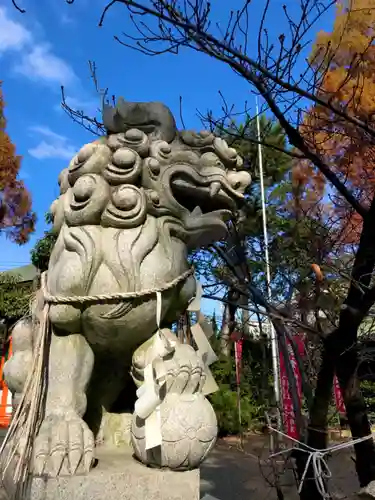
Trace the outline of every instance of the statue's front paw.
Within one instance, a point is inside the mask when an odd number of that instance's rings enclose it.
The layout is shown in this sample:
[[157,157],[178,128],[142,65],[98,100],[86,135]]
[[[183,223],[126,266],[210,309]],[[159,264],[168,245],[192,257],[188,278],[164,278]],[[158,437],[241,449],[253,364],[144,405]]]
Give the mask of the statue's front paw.
[[93,457],[94,443],[94,438],[92,432],[84,421],[74,412],[61,413],[51,414],[46,417],[41,426],[34,447],[34,475],[44,475],[52,477],[68,475],[73,475],[77,473],[89,472]]

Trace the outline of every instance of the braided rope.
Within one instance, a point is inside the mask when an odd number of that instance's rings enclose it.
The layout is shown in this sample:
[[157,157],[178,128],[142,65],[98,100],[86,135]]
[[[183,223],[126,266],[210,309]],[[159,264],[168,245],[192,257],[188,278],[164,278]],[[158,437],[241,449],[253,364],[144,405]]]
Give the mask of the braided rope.
[[55,296],[48,293],[46,285],[46,273],[43,273],[41,279],[41,286],[45,302],[52,304],[73,304],[96,303],[103,303],[117,301],[122,301],[153,295],[157,293],[166,291],[176,286],[194,273],[194,268],[192,267],[173,280],[157,288],[155,288],[131,292],[121,292],[88,296]]

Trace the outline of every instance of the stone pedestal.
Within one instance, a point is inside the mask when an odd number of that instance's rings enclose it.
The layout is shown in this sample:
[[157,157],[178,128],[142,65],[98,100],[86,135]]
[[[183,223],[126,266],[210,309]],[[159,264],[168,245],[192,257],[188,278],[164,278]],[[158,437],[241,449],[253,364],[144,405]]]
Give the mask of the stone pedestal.
[[147,468],[133,459],[130,452],[123,449],[117,450],[112,449],[106,450],[101,450],[97,452],[98,464],[87,476],[79,476],[55,478],[46,480],[39,478],[34,479],[31,487],[30,500],[147,500],[200,500],[200,475],[198,470],[183,472],[176,472]]

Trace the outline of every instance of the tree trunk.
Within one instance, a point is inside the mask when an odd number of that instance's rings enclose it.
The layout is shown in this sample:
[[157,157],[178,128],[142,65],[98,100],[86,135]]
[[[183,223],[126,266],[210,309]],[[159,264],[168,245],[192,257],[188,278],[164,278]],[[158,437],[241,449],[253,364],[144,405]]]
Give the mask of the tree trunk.
[[224,309],[222,321],[222,325],[220,335],[220,351],[222,355],[229,357],[231,352],[230,345],[231,347],[231,336],[234,330],[235,326],[235,315],[237,308],[235,304],[238,299],[238,293],[232,289],[229,289],[228,296],[228,303],[225,304]]
[[[327,447],[327,419],[330,402],[332,398],[332,394],[334,371],[334,366],[331,354],[327,349],[324,349],[313,401],[310,411],[309,425],[307,431],[307,437],[306,444],[312,448],[319,449],[323,449]],[[300,496],[301,500],[318,500],[322,498],[316,487],[313,468],[310,465],[305,478]],[[295,455],[296,459],[297,473],[300,480],[302,479],[307,462],[308,456],[307,452],[297,452]]]
[[[328,388],[331,398],[333,374],[337,373],[346,408],[347,416],[353,439],[365,437],[371,434],[371,430],[366,410],[366,406],[360,391],[357,375],[358,364],[357,341],[358,327],[370,308],[374,303],[374,288],[369,288],[375,264],[375,197],[373,197],[368,213],[364,218],[362,231],[351,275],[351,281],[349,291],[341,310],[338,328],[329,335],[325,341],[324,361],[320,372],[321,393],[317,392],[315,396],[315,409],[318,427],[326,427],[327,404],[324,394],[328,395]],[[370,482],[375,480],[375,448],[373,439],[369,439],[355,446],[356,460],[356,469],[361,488]],[[318,449],[326,445],[319,433],[310,429],[308,433],[308,443],[312,447]],[[316,496],[303,497],[304,499],[320,498]],[[311,480],[303,490],[310,489]]]
[[[345,402],[347,417],[353,439],[364,437],[371,435],[371,429],[367,414],[366,405],[361,393],[357,376],[358,360],[358,354],[356,346],[357,328],[350,320],[350,314],[342,314],[339,328],[329,335],[324,344],[324,351],[312,408],[310,410],[310,419],[306,445],[316,449],[323,449],[327,447],[327,419],[329,404],[332,398],[332,388],[334,375],[336,371]],[[370,439],[355,445],[356,463],[356,470],[361,488],[370,482],[375,480],[375,448],[373,440]],[[301,500],[314,500],[322,498],[316,489],[312,467],[310,467],[301,494]],[[297,471],[300,479],[306,466],[307,454],[303,452],[297,455]],[[343,324],[347,325],[344,330]]]
[[[334,358],[336,371],[337,375],[343,395],[347,417],[353,439],[364,437],[371,435],[371,428],[367,414],[367,410],[365,402],[361,394],[357,372],[359,362],[356,342],[357,336],[357,327],[351,327],[350,322],[344,330],[343,323],[339,327],[337,331],[331,336],[329,344]],[[373,439],[369,439],[359,444],[355,445],[356,463],[356,469],[359,481],[361,487],[365,486],[370,482],[375,480],[375,448]]]
[[[335,368],[343,395],[346,408],[347,416],[353,439],[364,437],[371,434],[371,430],[364,401],[359,386],[359,382],[357,377],[358,361],[357,343],[358,329],[363,319],[367,315],[370,308],[374,303],[374,290],[370,286],[375,264],[375,197],[373,197],[368,213],[363,221],[363,227],[352,271],[351,282],[347,298],[344,303],[340,314],[339,327],[328,337],[327,344],[335,359]],[[355,446],[356,460],[356,469],[361,487],[365,486],[370,482],[375,480],[375,448],[373,439],[369,439]]]

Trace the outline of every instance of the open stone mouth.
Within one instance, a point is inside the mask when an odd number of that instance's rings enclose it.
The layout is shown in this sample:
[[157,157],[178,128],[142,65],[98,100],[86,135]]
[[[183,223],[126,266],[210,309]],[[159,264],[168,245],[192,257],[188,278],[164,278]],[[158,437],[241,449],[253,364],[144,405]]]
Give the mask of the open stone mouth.
[[222,184],[218,181],[214,181],[206,186],[198,185],[191,180],[176,178],[171,181],[171,187],[173,195],[176,201],[193,215],[203,215],[215,212],[221,212],[223,215],[231,213],[236,207],[236,203],[224,190]]

